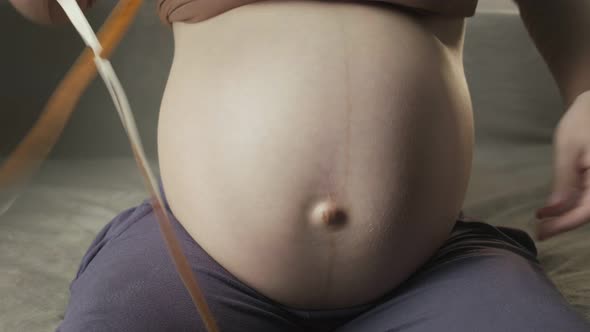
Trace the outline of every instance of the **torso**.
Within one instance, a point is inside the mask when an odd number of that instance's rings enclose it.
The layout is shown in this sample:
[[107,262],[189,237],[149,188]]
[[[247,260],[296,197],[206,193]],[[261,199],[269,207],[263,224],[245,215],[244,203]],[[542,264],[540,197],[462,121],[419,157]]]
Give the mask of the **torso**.
[[[175,55],[161,110],[159,129],[159,154],[162,179],[173,212],[194,239],[229,272],[264,295],[289,307],[313,309],[341,308],[367,303],[396,287],[432,255],[448,235],[461,208],[470,172],[473,134],[471,106],[462,66],[463,19],[418,18],[389,6],[338,2],[292,1],[267,1],[244,6],[198,24],[174,23]],[[309,216],[315,205],[329,197],[346,213],[346,221],[334,226],[311,223]]]

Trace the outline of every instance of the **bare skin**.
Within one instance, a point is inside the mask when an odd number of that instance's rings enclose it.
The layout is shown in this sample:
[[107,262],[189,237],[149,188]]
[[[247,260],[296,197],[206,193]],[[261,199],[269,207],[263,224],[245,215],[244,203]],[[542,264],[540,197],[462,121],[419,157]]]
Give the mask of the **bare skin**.
[[340,308],[366,303],[394,288],[429,258],[448,236],[462,205],[470,172],[473,138],[471,106],[462,66],[463,20],[419,17],[387,5],[294,1],[271,1],[247,5],[197,24],[174,23],[175,55],[162,106],[159,127],[159,155],[162,178],[172,210],[194,239],[228,271],[267,297],[291,307],[313,309]]

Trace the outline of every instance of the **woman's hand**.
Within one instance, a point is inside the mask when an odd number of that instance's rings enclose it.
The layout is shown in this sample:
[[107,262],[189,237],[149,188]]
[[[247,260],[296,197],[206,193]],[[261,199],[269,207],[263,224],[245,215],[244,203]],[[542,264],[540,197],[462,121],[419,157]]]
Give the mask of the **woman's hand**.
[[[9,0],[10,3],[25,17],[33,22],[40,24],[54,24],[67,22],[67,17],[59,5],[56,0]],[[83,10],[89,8],[94,4],[95,0],[77,0],[80,6]]]
[[543,240],[553,236],[573,229],[590,222],[590,91],[586,91],[577,97],[560,121],[554,136],[554,143],[555,155],[553,191],[545,206],[537,211],[536,215],[539,220],[537,231],[539,240]]
[[158,0],[157,3],[158,11],[161,21],[166,24],[171,24],[171,22],[197,23],[219,15],[233,9],[256,2],[260,2],[264,0],[194,0],[190,1],[184,0]]

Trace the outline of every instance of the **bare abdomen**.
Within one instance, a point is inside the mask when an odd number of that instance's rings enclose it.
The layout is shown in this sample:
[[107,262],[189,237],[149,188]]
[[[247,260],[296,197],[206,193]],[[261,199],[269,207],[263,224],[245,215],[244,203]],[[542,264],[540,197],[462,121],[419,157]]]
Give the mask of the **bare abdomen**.
[[[469,99],[460,61],[415,19],[387,7],[335,2],[279,2],[269,1],[241,7],[199,24],[174,23],[176,54],[162,105],[159,129],[159,147],[161,174],[173,212],[198,243],[227,270],[258,291],[283,304],[298,308],[340,308],[364,303],[375,299],[404,280],[440,246],[447,236],[460,209],[469,177],[472,143],[472,119]],[[338,213],[330,215],[318,213],[318,205],[330,203]],[[333,222],[322,223],[319,216],[331,216]]]

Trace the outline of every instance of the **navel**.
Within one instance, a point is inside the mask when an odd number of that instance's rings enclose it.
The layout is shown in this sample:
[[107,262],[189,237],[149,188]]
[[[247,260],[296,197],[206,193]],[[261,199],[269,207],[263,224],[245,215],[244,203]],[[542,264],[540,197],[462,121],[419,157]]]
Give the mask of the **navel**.
[[310,212],[310,223],[316,226],[331,227],[340,227],[344,226],[347,222],[348,217],[344,209],[340,206],[333,200],[331,198],[327,198],[319,201],[312,205],[312,208]]

